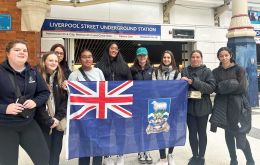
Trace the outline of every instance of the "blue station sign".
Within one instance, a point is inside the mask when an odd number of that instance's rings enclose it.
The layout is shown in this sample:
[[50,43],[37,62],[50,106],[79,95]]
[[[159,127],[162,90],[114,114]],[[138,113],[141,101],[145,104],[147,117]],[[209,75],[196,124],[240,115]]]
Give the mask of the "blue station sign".
[[161,26],[159,25],[134,24],[120,23],[98,22],[85,21],[71,20],[49,19],[45,19],[42,28],[43,36],[48,37],[52,36],[53,37],[57,37],[80,38],[102,38],[125,39],[151,39],[160,39],[161,33]]

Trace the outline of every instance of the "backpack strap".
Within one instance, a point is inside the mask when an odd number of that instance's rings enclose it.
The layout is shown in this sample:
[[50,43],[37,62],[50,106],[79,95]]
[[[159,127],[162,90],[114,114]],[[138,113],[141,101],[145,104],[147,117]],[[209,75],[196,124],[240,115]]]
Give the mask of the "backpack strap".
[[177,70],[176,69],[173,80],[176,80],[177,76],[178,78],[179,71]]
[[86,81],[90,81],[90,80],[85,73],[82,67],[80,67],[79,70],[83,76]]

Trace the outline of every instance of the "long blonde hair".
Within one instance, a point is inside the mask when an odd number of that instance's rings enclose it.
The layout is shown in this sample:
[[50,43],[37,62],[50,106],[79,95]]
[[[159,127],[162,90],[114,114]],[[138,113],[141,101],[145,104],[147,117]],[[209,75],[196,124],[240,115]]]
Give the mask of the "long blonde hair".
[[[54,55],[58,56],[53,52],[52,51],[45,53],[42,57],[40,62],[40,66],[39,70],[41,74],[48,85],[47,78],[47,72],[48,74],[47,69],[45,63],[46,60],[49,55]],[[64,80],[64,77],[63,72],[59,64],[58,65],[58,66],[56,70],[57,72],[57,78],[59,86],[61,87],[62,84]]]

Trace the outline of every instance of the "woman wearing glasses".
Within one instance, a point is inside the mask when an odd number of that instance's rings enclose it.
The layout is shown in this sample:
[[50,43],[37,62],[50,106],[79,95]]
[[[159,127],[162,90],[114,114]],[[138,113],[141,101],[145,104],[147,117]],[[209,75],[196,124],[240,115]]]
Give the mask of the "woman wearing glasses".
[[[68,64],[66,60],[66,52],[65,47],[61,44],[55,44],[51,47],[50,51],[56,52],[54,53],[58,56],[59,62],[59,64],[63,72],[65,80],[67,80],[71,72],[71,70],[69,68]],[[63,89],[66,89],[66,84],[64,81],[62,84]]]

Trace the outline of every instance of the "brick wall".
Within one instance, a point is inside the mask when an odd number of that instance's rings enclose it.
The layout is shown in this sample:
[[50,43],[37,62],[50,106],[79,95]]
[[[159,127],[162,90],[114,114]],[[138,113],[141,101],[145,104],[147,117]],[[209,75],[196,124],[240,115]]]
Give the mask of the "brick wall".
[[10,31],[0,31],[0,62],[2,62],[5,58],[5,47],[7,43],[11,40],[18,39],[22,39],[29,43],[28,44],[29,57],[28,62],[33,65],[37,64],[38,62],[38,56],[40,52],[40,36],[41,38],[40,32],[22,32],[21,29],[21,10],[16,7],[16,0],[1,0],[0,3],[0,14],[10,14],[12,17],[12,30]]

